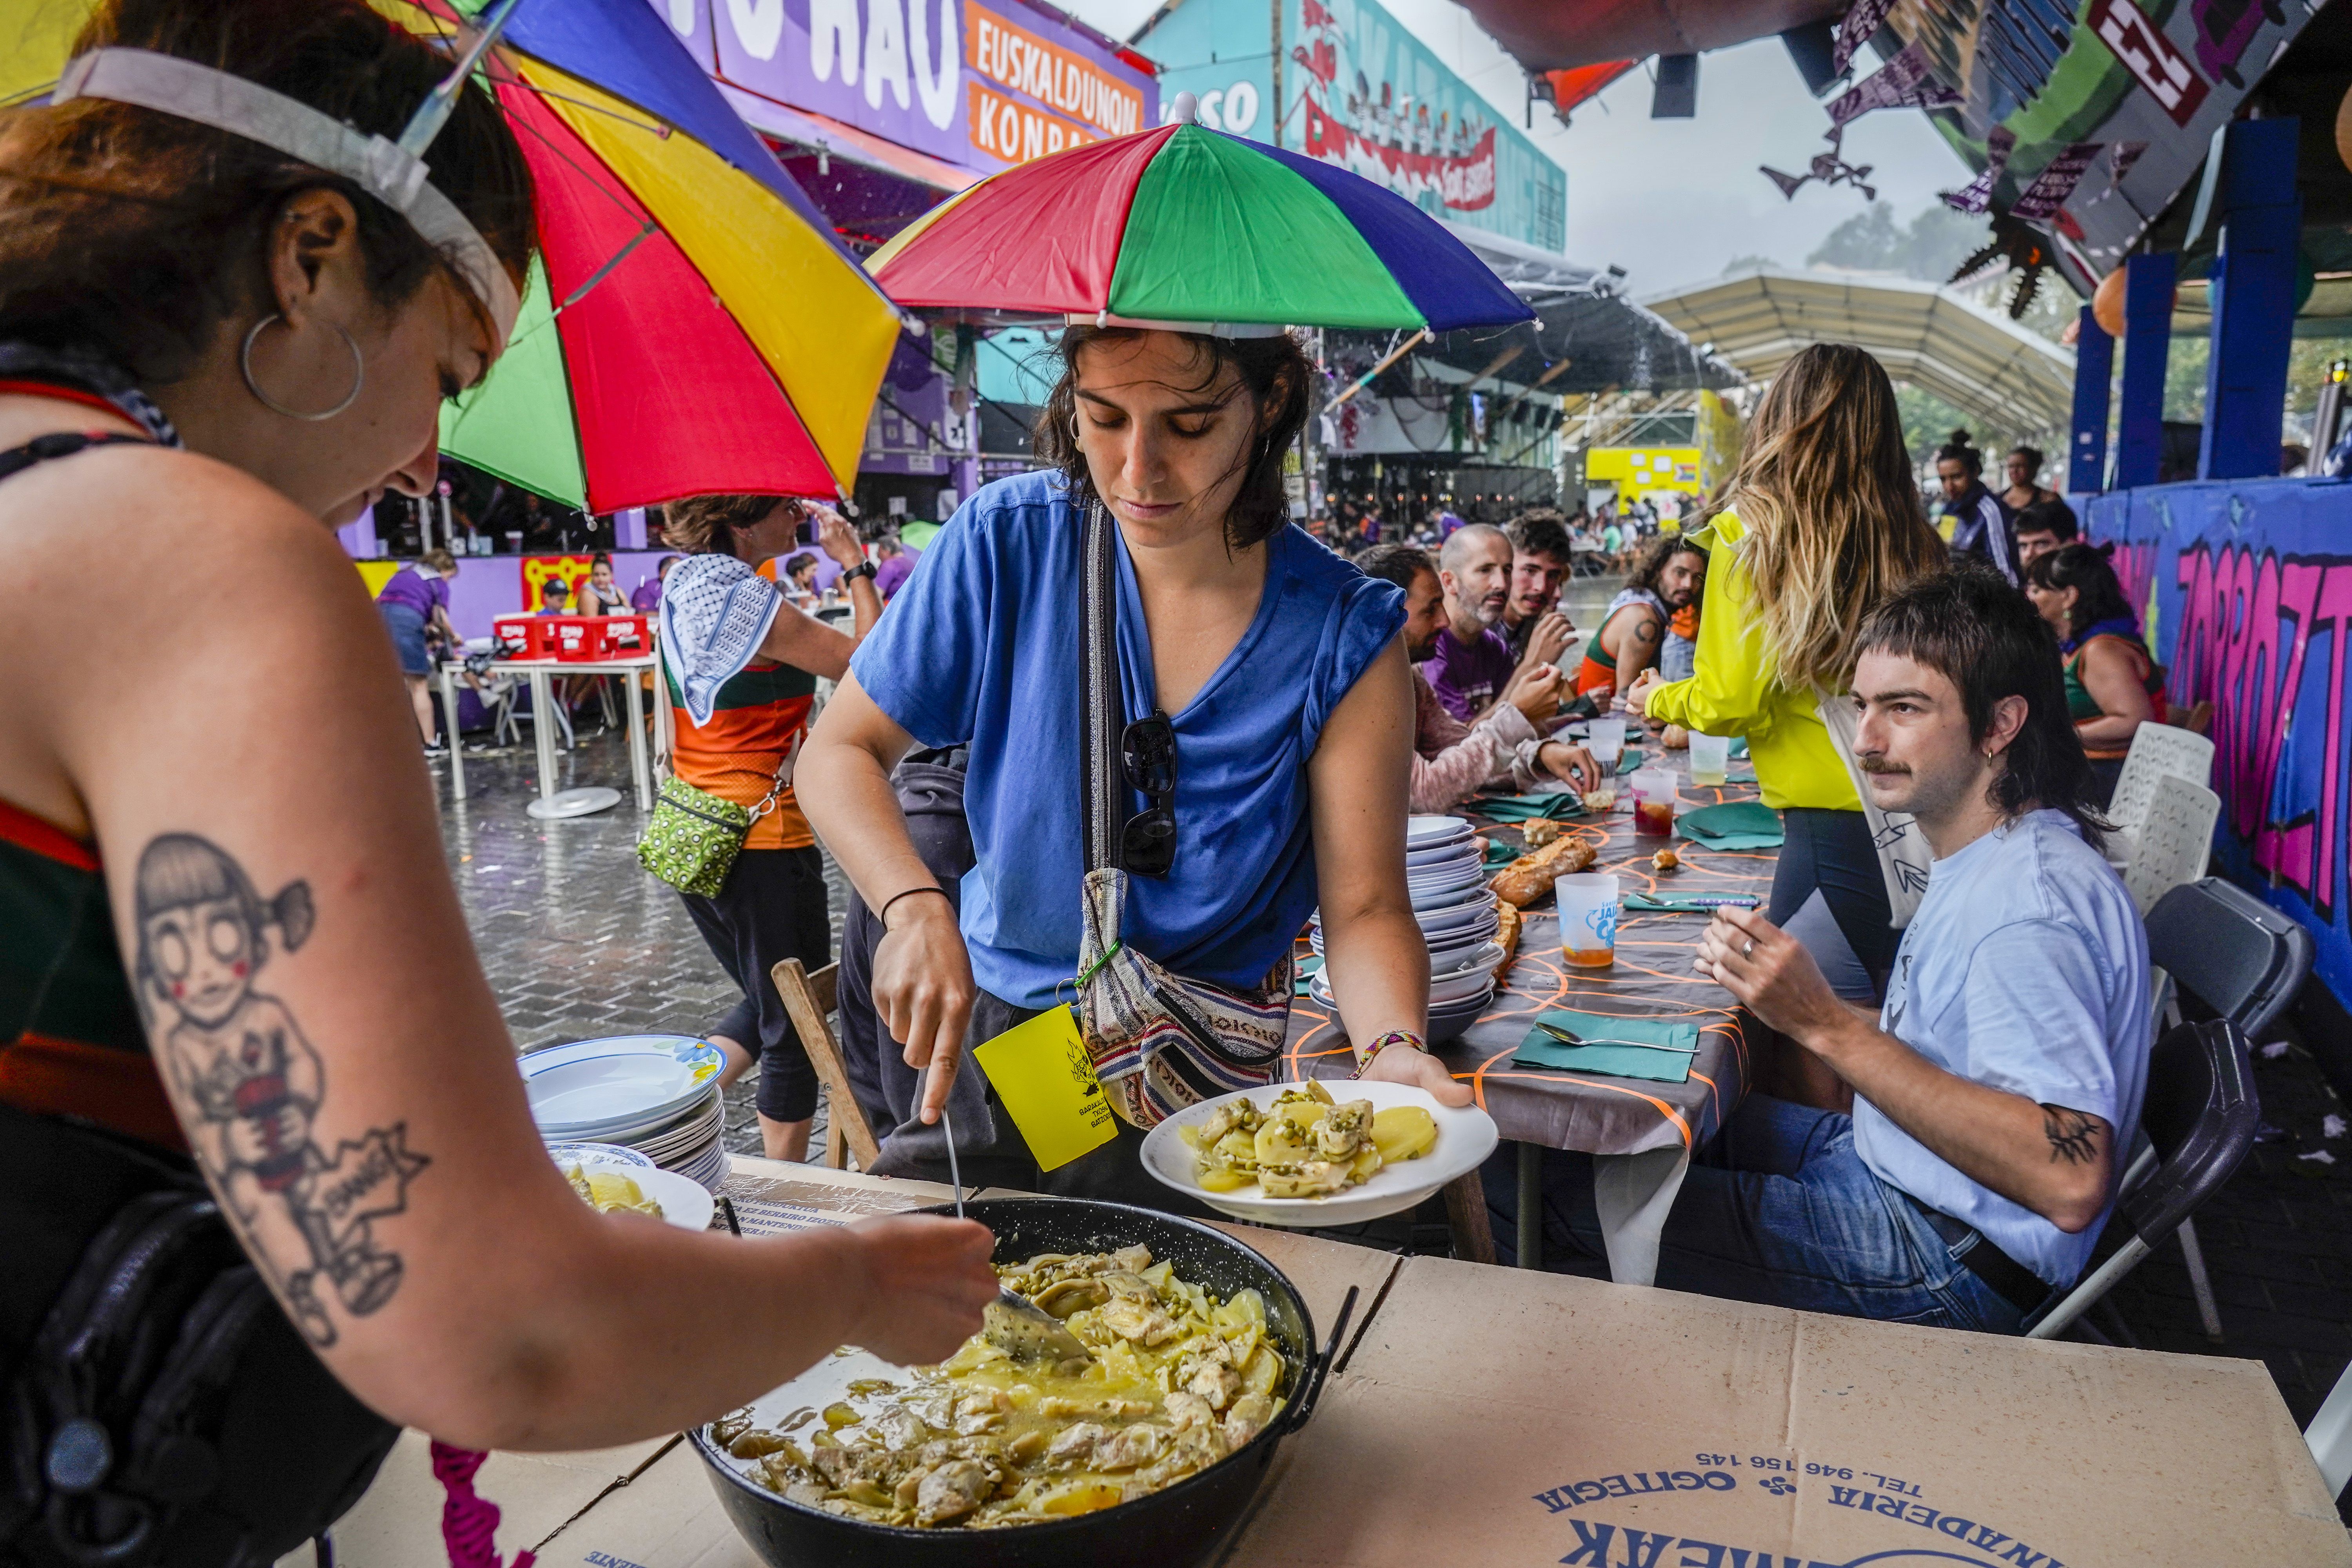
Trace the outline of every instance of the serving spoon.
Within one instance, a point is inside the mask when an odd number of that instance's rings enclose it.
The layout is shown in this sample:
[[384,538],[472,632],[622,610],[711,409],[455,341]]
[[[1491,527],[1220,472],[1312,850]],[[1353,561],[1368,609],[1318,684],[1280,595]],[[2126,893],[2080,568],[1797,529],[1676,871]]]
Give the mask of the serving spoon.
[[[985,1306],[983,1337],[1017,1360],[1092,1363],[1092,1352],[1060,1321],[1032,1301],[1000,1284],[995,1300]],[[964,1218],[964,1203],[952,1121],[943,1100],[940,1109],[940,1124],[946,1139],[956,1217]]]

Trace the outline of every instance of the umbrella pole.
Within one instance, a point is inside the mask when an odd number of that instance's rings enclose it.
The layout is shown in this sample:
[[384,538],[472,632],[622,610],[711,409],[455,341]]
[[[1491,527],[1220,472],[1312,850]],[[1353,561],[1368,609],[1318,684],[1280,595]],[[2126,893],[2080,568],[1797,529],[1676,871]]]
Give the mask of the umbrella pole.
[[1373,381],[1377,376],[1423,342],[1433,338],[1433,333],[1425,326],[1384,357],[1331,402],[1325,411],[1335,409],[1353,397]]

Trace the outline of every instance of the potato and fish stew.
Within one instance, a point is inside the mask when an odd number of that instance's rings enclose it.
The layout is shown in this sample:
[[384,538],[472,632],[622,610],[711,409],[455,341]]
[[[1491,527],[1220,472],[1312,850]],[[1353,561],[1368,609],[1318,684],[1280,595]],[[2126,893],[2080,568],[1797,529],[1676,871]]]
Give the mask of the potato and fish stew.
[[1206,1192],[1229,1193],[1255,1184],[1266,1198],[1312,1198],[1328,1196],[1367,1180],[1385,1165],[1421,1156],[1434,1146],[1438,1131],[1430,1111],[1413,1105],[1377,1110],[1366,1100],[1336,1101],[1319,1080],[1281,1089],[1265,1112],[1245,1097],[1218,1106],[1204,1121],[1178,1128],[1179,1135],[1194,1151],[1196,1182]]
[[846,1398],[820,1409],[806,1406],[763,1428],[745,1411],[712,1424],[711,1437],[749,1467],[751,1479],[799,1503],[871,1522],[907,1527],[1007,1527],[1073,1516],[1150,1494],[1214,1463],[1255,1436],[1284,1407],[1286,1366],[1259,1292],[1245,1289],[1223,1302],[1137,1246],[1111,1253],[1043,1255],[997,1269],[1006,1285],[1061,1321],[1093,1354],[1092,1362],[1025,1363],[978,1334],[940,1365],[848,1384]]

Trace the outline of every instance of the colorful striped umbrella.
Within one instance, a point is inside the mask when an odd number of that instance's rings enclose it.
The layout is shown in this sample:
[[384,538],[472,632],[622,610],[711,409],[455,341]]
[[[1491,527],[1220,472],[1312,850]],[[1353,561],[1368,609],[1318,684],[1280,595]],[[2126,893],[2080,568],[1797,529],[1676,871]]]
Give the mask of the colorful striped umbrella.
[[[900,330],[898,314],[824,218],[646,0],[521,0],[484,68],[537,179],[541,249],[509,350],[481,386],[444,407],[443,446],[453,456],[563,503],[599,513],[704,493],[758,491],[834,497],[852,485],[872,405]],[[57,57],[36,67],[13,58],[0,87],[20,94],[55,78],[86,0],[0,0],[0,36]],[[394,24],[427,37],[455,35],[463,20],[446,0],[370,0]]]
[[1063,152],[991,176],[940,205],[874,254],[868,268],[902,306],[973,308],[1005,315],[1092,314],[1149,321],[1444,330],[1528,321],[1535,313],[1457,238],[1402,197],[1337,166],[1188,122],[1180,94],[1178,122]]

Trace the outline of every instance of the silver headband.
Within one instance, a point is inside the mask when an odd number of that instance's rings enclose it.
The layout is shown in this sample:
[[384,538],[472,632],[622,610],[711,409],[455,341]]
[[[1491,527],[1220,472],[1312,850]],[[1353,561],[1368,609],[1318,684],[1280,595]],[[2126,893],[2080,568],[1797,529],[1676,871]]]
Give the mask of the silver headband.
[[520,310],[518,295],[503,266],[471,222],[428,179],[425,162],[382,136],[364,134],[301,102],[255,82],[177,57],[131,47],[104,47],[79,56],[68,64],[49,100],[59,104],[78,98],[100,99],[140,106],[205,124],[274,149],[318,168],[350,178],[403,216],[452,264],[492,317],[497,339],[492,353],[503,352]]

